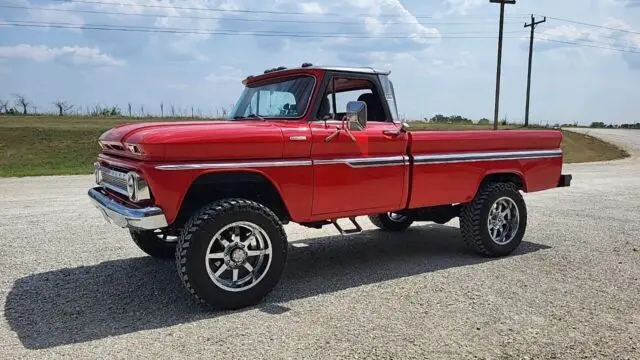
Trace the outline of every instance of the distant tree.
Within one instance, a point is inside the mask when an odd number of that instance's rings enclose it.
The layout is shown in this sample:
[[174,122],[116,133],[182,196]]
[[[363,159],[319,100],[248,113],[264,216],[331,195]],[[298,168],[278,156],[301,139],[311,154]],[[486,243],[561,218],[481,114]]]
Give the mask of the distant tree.
[[449,116],[449,121],[450,123],[463,124],[473,124],[473,121],[467,118],[463,117],[459,115]]
[[14,94],[15,99],[16,97],[15,104],[23,109],[23,115],[27,115],[28,111],[27,110],[31,103],[27,100],[25,96],[20,94]]
[[432,117],[429,121],[433,123],[447,123],[449,118],[441,114],[436,114],[436,115]]
[[132,105],[130,101],[128,104],[128,116],[131,117],[132,115]]
[[56,107],[57,107],[59,116],[64,116],[66,112],[72,109],[73,107],[73,105],[66,103],[68,102],[58,100],[53,103]]
[[491,124],[491,121],[490,120],[486,118],[483,118],[478,121],[478,125],[487,125]]
[[9,101],[6,101],[0,100],[0,113],[8,113],[9,111],[8,109]]
[[606,126],[604,122],[592,122],[590,125],[591,128],[605,128]]
[[161,117],[164,117],[164,106],[163,102],[160,103]]

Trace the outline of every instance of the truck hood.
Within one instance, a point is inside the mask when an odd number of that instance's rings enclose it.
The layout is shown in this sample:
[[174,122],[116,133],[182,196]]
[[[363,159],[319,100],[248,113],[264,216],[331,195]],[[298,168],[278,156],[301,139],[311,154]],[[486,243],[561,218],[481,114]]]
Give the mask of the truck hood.
[[[115,155],[154,161],[201,161],[246,159],[281,158],[283,153],[283,134],[279,127],[270,122],[257,121],[207,121],[185,122],[151,122],[120,125],[107,131],[100,137],[100,141],[103,146],[103,152]],[[136,145],[142,151],[142,155],[137,155],[128,150],[127,145]]]

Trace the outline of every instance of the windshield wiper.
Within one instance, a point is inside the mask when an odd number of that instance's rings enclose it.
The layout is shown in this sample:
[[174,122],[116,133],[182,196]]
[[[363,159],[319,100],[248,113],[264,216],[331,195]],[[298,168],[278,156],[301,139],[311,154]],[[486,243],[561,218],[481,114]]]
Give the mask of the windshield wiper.
[[246,116],[234,116],[233,119],[240,119],[245,118],[249,119],[252,118],[257,118],[263,121],[266,121],[266,119],[259,115],[255,113],[252,113]]

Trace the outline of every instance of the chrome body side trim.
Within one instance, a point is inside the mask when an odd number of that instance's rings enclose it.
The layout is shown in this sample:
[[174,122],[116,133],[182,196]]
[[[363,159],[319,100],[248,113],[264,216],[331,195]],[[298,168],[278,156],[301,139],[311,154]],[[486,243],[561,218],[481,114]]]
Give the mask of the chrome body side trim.
[[218,169],[249,168],[272,167],[299,166],[312,166],[312,160],[281,160],[279,161],[266,161],[244,162],[231,162],[209,163],[182,164],[168,165],[161,165],[154,167],[159,170],[182,170],[205,169]]
[[158,207],[132,208],[120,203],[106,195],[102,192],[100,187],[89,189],[88,195],[94,205],[102,214],[107,221],[124,228],[147,230],[162,228],[168,226],[166,218],[162,210]]
[[429,164],[452,163],[466,162],[487,161],[516,160],[525,159],[561,157],[563,152],[559,149],[554,150],[519,151],[505,152],[485,152],[463,153],[455,153],[420,155],[413,156],[415,165]]
[[345,164],[353,168],[379,167],[388,166],[395,166],[402,165],[406,164],[406,157],[401,155],[400,156],[380,157],[370,157],[350,158],[328,159],[313,160],[313,165],[324,165]]
[[[342,158],[310,160],[285,160],[242,162],[229,162],[161,165],[155,167],[159,170],[178,170],[211,169],[254,168],[271,167],[325,165],[344,164],[354,168],[358,168],[392,166],[404,165],[409,162],[409,156],[405,155],[397,155],[399,156]],[[413,158],[416,165],[429,164],[483,161],[514,160],[521,159],[562,157],[562,151],[558,149],[556,150],[518,151],[508,152],[490,152],[456,153],[417,155]]]

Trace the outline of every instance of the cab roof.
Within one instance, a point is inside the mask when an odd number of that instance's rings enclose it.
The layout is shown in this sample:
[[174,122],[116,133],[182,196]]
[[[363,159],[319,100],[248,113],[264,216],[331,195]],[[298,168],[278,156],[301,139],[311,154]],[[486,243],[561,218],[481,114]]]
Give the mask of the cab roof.
[[299,67],[291,68],[287,68],[283,66],[265,70],[263,74],[248,76],[243,82],[243,84],[250,82],[258,81],[269,78],[275,77],[279,75],[286,75],[300,71],[311,70],[329,71],[346,72],[368,74],[374,74],[389,75],[392,71],[368,67],[357,67],[335,66],[318,66],[308,63],[304,63]]

